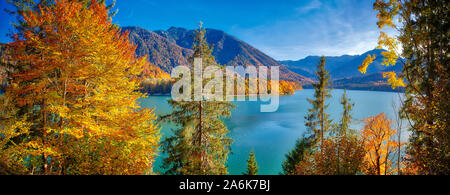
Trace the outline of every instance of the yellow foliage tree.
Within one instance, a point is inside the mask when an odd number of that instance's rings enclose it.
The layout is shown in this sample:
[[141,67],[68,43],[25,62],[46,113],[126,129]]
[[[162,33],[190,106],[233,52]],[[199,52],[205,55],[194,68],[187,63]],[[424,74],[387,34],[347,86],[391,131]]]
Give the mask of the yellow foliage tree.
[[[387,51],[382,52],[383,60],[382,65],[387,66],[395,66],[399,57],[399,41],[395,38],[389,36],[386,32],[381,31],[378,40],[378,44],[377,49],[387,49]],[[377,24],[379,29],[383,30],[386,26],[392,28],[396,27],[393,21],[394,17],[399,13],[400,1],[396,0],[390,0],[389,5],[393,8],[388,11],[380,11],[377,15],[378,20]],[[385,72],[383,75],[384,78],[388,77],[388,84],[392,86],[393,90],[399,87],[405,87],[404,79],[402,77],[398,77],[395,72]],[[369,65],[372,64],[376,56],[368,55],[361,66],[359,66],[359,71],[364,74],[366,74],[366,71]],[[374,4],[374,9],[379,10],[383,10],[388,5],[382,0],[377,0]]]
[[391,137],[396,134],[396,130],[392,129],[391,126],[392,121],[387,118],[384,113],[382,113],[374,117],[370,117],[365,120],[365,125],[361,132],[365,147],[366,152],[365,159],[365,163],[364,170],[365,174],[372,175],[389,175],[394,173],[395,169],[392,168],[392,163],[390,159],[396,151],[398,147],[399,142],[394,141]]
[[7,45],[12,49],[11,56],[14,61],[14,71],[9,74],[11,79],[1,100],[2,109],[0,125],[0,134],[5,135],[0,137],[0,152],[4,163],[11,169],[15,169],[28,174],[143,174],[150,171],[156,154],[159,140],[159,129],[153,122],[156,118],[152,110],[140,108],[137,100],[145,96],[138,91],[141,81],[139,77],[147,63],[145,58],[136,58],[134,51],[136,47],[131,45],[126,35],[112,23],[105,5],[94,0],[88,7],[77,1],[57,0],[51,7],[41,7],[36,11],[27,11],[23,13],[23,18],[28,27],[21,37],[16,36],[15,41]]

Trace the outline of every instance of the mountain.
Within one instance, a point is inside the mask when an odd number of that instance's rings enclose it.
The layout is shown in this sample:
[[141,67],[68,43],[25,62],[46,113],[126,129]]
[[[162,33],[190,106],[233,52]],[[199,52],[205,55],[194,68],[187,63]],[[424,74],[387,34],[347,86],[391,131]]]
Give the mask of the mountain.
[[189,65],[187,58],[193,54],[192,50],[181,47],[165,38],[151,31],[142,28],[136,27],[124,27],[121,31],[129,31],[129,40],[137,46],[136,53],[139,56],[143,56],[148,55],[149,62],[158,66],[163,70],[170,73],[173,67],[180,65]]
[[[391,71],[400,72],[403,67],[399,65],[387,67],[383,65],[381,65],[383,57],[381,54],[384,50],[376,49],[367,52],[361,55],[346,55],[333,57],[327,56],[326,68],[330,73],[333,79],[341,79],[356,76],[361,76],[361,74],[358,70],[358,65],[359,67],[367,56],[375,54],[377,57],[367,70],[367,74],[376,73],[384,71]],[[305,58],[297,61],[280,61],[280,63],[284,65],[289,69],[298,74],[301,74],[309,78],[314,78],[315,76],[314,72],[319,61],[320,57],[318,56],[309,56]]]
[[[381,64],[383,60],[381,53],[386,50],[375,49],[360,55],[327,56],[326,69],[330,72],[333,88],[344,89],[364,90],[381,91],[393,91],[391,87],[387,85],[386,79],[382,77],[382,72],[386,72],[393,71],[398,73],[402,71],[402,66],[398,63],[394,66],[387,67]],[[316,67],[321,57],[317,56],[310,56],[297,61],[280,61],[280,63],[284,65],[289,69],[298,74],[304,75],[304,76],[313,80],[316,78],[315,73]],[[372,55],[375,54],[376,58],[372,64],[369,67],[366,74],[362,74],[358,71],[358,67],[362,64],[367,55]],[[305,88],[310,88],[313,86],[305,86]],[[400,89],[402,92],[404,89]]]
[[[137,55],[142,56],[149,55],[149,61],[169,73],[173,67],[180,65],[188,65],[187,58],[193,54],[192,47],[192,39],[195,31],[182,28],[171,27],[167,30],[158,30],[154,32],[137,27],[124,27],[122,31],[130,31],[130,40],[137,45]],[[255,48],[231,35],[219,30],[211,29],[206,29],[206,38],[209,44],[214,45],[213,55],[215,56],[217,62],[222,65],[233,66],[242,66],[246,67],[251,65],[256,66],[264,66],[269,67],[276,66],[280,66],[280,79],[290,81],[294,81],[304,83],[310,82],[311,80],[293,72],[272,58]]]
[[[214,45],[214,49],[212,54],[215,56],[216,60],[219,64],[230,66],[240,65],[247,66],[245,65],[264,66],[279,66],[280,64],[275,60],[255,48],[231,35],[219,30],[211,29],[206,29],[206,33],[205,35],[209,44]],[[164,32],[160,30],[155,32],[182,47],[192,49],[192,39],[195,31],[182,28],[177,28],[173,27]]]
[[[315,78],[315,71],[317,63],[319,62],[320,56],[309,56],[303,59],[295,61],[277,61],[255,48],[241,40],[225,32],[214,29],[206,29],[206,38],[209,44],[214,46],[213,54],[219,64],[230,66],[264,66],[269,67],[276,66],[280,66],[280,79],[290,81],[295,81],[308,86]],[[167,30],[150,31],[139,27],[124,27],[122,30],[130,32],[129,36],[131,41],[137,45],[136,53],[140,56],[149,55],[148,61],[165,71],[170,73],[173,67],[180,65],[189,65],[188,58],[193,55],[192,44],[192,40],[195,31],[183,28],[172,27]],[[334,88],[362,89],[371,90],[393,90],[386,86],[386,79],[382,78],[382,72],[389,71],[401,72],[402,66],[399,65],[386,67],[381,64],[383,58],[381,54],[384,50],[375,49],[359,55],[328,56],[326,66],[331,73]],[[373,63],[369,67],[365,75],[361,74],[358,69],[368,54],[377,56]]]

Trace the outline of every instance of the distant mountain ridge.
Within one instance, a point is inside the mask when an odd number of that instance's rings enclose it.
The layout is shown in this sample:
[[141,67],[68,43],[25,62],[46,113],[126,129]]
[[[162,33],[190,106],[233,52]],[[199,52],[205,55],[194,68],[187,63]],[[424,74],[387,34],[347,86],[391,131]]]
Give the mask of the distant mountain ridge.
[[[344,89],[368,90],[377,91],[394,91],[391,87],[387,85],[386,79],[382,75],[383,72],[388,72],[393,71],[397,73],[402,72],[402,66],[399,62],[394,66],[387,66],[381,65],[383,61],[383,57],[381,53],[386,50],[375,49],[360,55],[327,56],[326,57],[326,69],[330,72],[333,88]],[[280,63],[284,65],[289,69],[298,74],[304,75],[304,76],[313,80],[317,80],[315,75],[316,67],[319,62],[320,56],[309,56],[303,59],[295,61],[280,61]],[[363,74],[358,71],[358,67],[362,64],[367,55],[373,55],[377,55],[374,61],[369,67],[366,74]],[[311,86],[305,86],[305,88],[311,88]],[[404,89],[400,89],[402,92]]]
[[[357,76],[361,76],[361,74],[358,70],[358,65],[359,67],[367,56],[375,54],[376,58],[367,70],[367,74],[370,74],[385,71],[392,71],[399,72],[402,70],[402,66],[397,65],[387,67],[381,64],[383,60],[383,57],[381,53],[386,50],[375,49],[360,55],[327,56],[326,67],[333,79],[341,79],[349,77]],[[284,65],[289,69],[298,74],[301,74],[309,78],[314,78],[315,76],[314,72],[321,56],[309,56],[303,59],[295,61],[280,61],[280,63]]]
[[[130,32],[130,41],[137,45],[137,55],[141,56],[148,55],[150,62],[158,66],[169,73],[173,67],[180,65],[188,65],[188,57],[193,54],[192,47],[192,38],[195,31],[182,28],[171,27],[167,30],[150,31],[139,27],[125,27],[121,30]],[[269,67],[276,66],[280,66],[280,79],[290,81],[294,81],[302,83],[309,83],[310,79],[291,71],[272,58],[255,48],[231,35],[219,30],[211,29],[206,29],[206,38],[208,43],[214,46],[213,54],[219,64],[230,66],[264,66]]]
[[[219,64],[230,66],[264,66],[269,67],[276,66],[280,66],[280,79],[283,80],[300,82],[303,85],[310,85],[315,79],[315,72],[320,56],[309,56],[303,59],[295,61],[277,61],[255,48],[241,40],[220,30],[212,29],[207,28],[205,36],[209,44],[214,46],[213,54]],[[193,55],[192,44],[195,30],[191,30],[183,28],[173,27],[166,30],[160,30],[152,31],[137,27],[123,27],[122,30],[130,32],[130,41],[137,45],[136,54],[140,56],[148,55],[148,60],[166,72],[170,73],[173,68],[179,65],[189,65],[188,58]],[[326,67],[330,72],[333,82],[333,87],[337,88],[379,90],[386,91],[390,89],[381,73],[389,71],[400,72],[403,66],[399,65],[386,67],[381,65],[383,57],[381,54],[384,50],[375,49],[359,55],[328,56],[327,59]],[[365,75],[361,74],[358,69],[368,54],[377,56],[373,63],[368,69]]]
[[[206,29],[206,34],[205,34],[208,43],[214,46],[213,54],[219,64],[231,66],[232,65],[244,65],[248,64],[260,66],[280,66],[279,62],[268,56],[262,52],[246,43],[222,31],[213,29]],[[192,49],[192,39],[195,31],[182,28],[171,27],[167,31],[163,31],[159,30],[154,32],[164,37],[182,47]]]

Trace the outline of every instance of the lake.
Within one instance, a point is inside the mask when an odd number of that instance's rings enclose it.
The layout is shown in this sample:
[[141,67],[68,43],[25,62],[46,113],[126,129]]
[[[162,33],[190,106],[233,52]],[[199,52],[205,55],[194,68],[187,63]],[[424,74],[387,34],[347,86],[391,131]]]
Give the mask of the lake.
[[[278,175],[282,170],[281,165],[284,158],[284,154],[291,150],[295,145],[296,140],[301,137],[302,133],[306,131],[304,124],[304,118],[310,105],[306,99],[313,97],[314,90],[307,89],[302,91],[298,91],[293,96],[280,96],[280,105],[278,111],[273,113],[260,113],[260,104],[269,104],[265,102],[234,102],[237,106],[232,113],[231,117],[225,120],[226,125],[230,131],[230,135],[234,140],[232,147],[232,154],[229,155],[228,166],[228,170],[231,175],[239,175],[246,170],[246,162],[249,152],[254,148],[259,169],[259,175]],[[392,120],[394,120],[396,111],[393,110],[393,105],[399,105],[401,93],[365,91],[347,91],[348,96],[355,104],[352,112],[354,120],[352,126],[355,129],[361,129],[363,125],[362,120],[368,117],[377,115],[383,112]],[[152,96],[141,100],[141,106],[148,108],[155,108],[156,115],[163,115],[171,112],[171,108],[167,102],[168,96]],[[344,90],[334,90],[328,102],[330,107],[326,110],[337,123],[343,111],[340,100]],[[171,125],[163,124],[162,131],[163,136],[170,134]],[[155,165],[154,171],[158,171],[162,162],[162,157],[158,156]],[[402,141],[407,139],[406,133],[403,133]]]

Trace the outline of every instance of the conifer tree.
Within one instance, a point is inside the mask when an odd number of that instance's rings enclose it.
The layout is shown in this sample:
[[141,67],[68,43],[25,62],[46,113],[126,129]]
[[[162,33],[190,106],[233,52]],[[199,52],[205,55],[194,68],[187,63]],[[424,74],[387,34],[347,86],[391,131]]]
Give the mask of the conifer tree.
[[325,69],[326,58],[322,57],[317,67],[316,74],[318,82],[312,84],[315,90],[314,99],[307,99],[313,107],[308,110],[308,115],[304,118],[306,119],[305,124],[308,127],[309,133],[314,143],[323,142],[324,137],[331,127],[331,122],[332,122],[329,118],[329,114],[325,113],[328,106],[326,103],[327,98],[331,98],[330,90],[329,88],[330,84],[329,80],[331,76],[329,74]]
[[247,175],[256,175],[258,174],[258,170],[259,168],[257,164],[257,162],[256,160],[254,151],[252,150],[249,154],[249,159],[247,161],[247,171],[242,174]]
[[[235,105],[224,101],[206,101],[203,97],[198,101],[180,101],[168,100],[169,104],[173,107],[174,112],[159,119],[162,121],[175,123],[179,128],[174,131],[172,137],[166,138],[162,145],[164,150],[169,155],[164,160],[163,168],[166,168],[166,174],[196,175],[222,175],[228,173],[226,163],[232,141],[232,138],[228,137],[229,130],[223,123],[222,118],[231,115],[231,110]],[[205,36],[205,30],[200,23],[199,29],[195,32],[193,48],[195,53],[189,60],[193,64],[195,58],[201,57],[203,62],[203,69],[209,66],[217,65],[214,56],[211,55],[213,49],[207,42]],[[204,78],[202,85],[206,84],[208,80]]]
[[363,163],[365,152],[364,143],[361,139],[354,135],[352,130],[350,130],[351,118],[352,120],[351,112],[353,105],[354,105],[348,97],[345,90],[340,101],[344,110],[339,124],[333,124],[332,131],[317,148],[320,149],[303,155],[305,155],[304,159],[297,164],[296,174],[330,175],[353,175],[362,173]]
[[338,130],[341,135],[343,136],[347,136],[350,131],[350,126],[352,118],[351,112],[354,105],[355,104],[350,101],[352,100],[347,97],[347,90],[344,90],[344,92],[340,100],[340,102],[343,108],[343,111],[340,122],[338,126]]
[[292,175],[296,173],[296,166],[306,158],[304,157],[308,155],[311,153],[311,149],[312,145],[311,144],[311,140],[305,137],[301,137],[303,138],[297,140],[295,146],[295,148],[290,151],[286,154],[285,155],[285,159],[283,162],[282,166],[283,172],[280,174],[285,175]]
[[307,126],[308,130],[302,139],[297,141],[296,146],[291,152],[286,155],[286,160],[282,163],[284,174],[314,174],[315,170],[313,164],[313,159],[314,152],[317,152],[323,144],[325,139],[326,134],[332,127],[331,123],[332,121],[328,119],[330,115],[326,113],[326,108],[329,106],[326,103],[326,99],[331,97],[329,88],[330,84],[329,81],[330,77],[329,72],[325,70],[326,57],[322,56],[317,67],[316,74],[318,82],[312,84],[315,90],[314,99],[307,99],[312,106],[313,107],[308,109],[308,113],[305,119],[305,126]]

